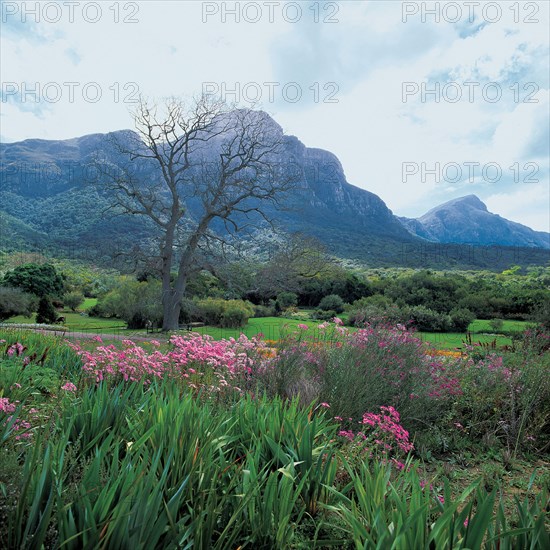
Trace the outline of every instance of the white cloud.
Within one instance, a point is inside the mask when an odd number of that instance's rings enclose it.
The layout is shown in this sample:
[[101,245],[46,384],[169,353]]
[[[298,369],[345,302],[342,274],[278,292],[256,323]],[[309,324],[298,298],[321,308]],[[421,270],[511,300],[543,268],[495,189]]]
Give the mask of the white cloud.
[[[59,23],[32,23],[25,25],[12,16],[2,31],[0,61],[2,83],[58,83],[63,89],[62,101],[20,104],[20,96],[3,97],[0,136],[9,142],[34,137],[60,139],[132,126],[125,99],[134,89],[133,82],[146,96],[191,95],[200,92],[204,82],[226,83],[228,88],[257,82],[263,94],[261,104],[289,132],[298,136],[306,145],[327,148],[339,156],[350,182],[379,194],[398,215],[420,215],[441,201],[475,192],[499,214],[541,230],[548,230],[548,159],[544,152],[548,115],[548,42],[549,2],[537,2],[539,23],[522,22],[530,14],[521,5],[520,23],[515,23],[510,3],[501,2],[502,20],[488,25],[478,12],[473,24],[465,20],[466,7],[460,24],[424,22],[418,13],[403,24],[400,2],[327,2],[319,4],[321,19],[332,15],[339,23],[314,23],[315,3],[301,3],[302,19],[297,23],[285,22],[283,1],[274,8],[272,24],[265,3],[257,2],[262,15],[260,23],[234,22],[234,15],[226,14],[226,22],[222,22],[221,4],[231,7],[234,2],[138,2],[137,23],[113,23],[112,3],[103,3],[103,16],[97,24],[84,22],[78,7],[72,24],[64,16]],[[535,159],[540,166],[540,182],[535,193],[527,184],[520,192],[508,174],[496,183],[486,182],[477,174],[474,182],[435,182],[433,177],[402,179],[402,162],[411,161],[433,169],[436,163],[499,162],[505,169],[516,162],[522,165]],[[416,96],[403,103],[402,82],[478,81],[475,102],[423,102]],[[281,101],[281,86],[294,79],[302,85],[303,100],[294,105]],[[517,103],[510,85],[518,81],[521,98],[525,97],[524,83],[534,82],[538,87],[537,104]],[[495,104],[484,100],[477,91],[489,81],[499,82],[504,97]],[[81,91],[86,83],[97,83],[103,94],[96,104],[83,100]],[[338,85],[337,104],[322,101],[333,88],[323,89],[324,84],[333,81]],[[265,82],[280,82],[274,103],[270,103]],[[79,82],[74,102],[69,102],[65,82]],[[310,86],[318,81],[321,100],[315,104]],[[131,16],[126,3],[119,3],[120,19]],[[219,11],[202,23],[205,8]]]

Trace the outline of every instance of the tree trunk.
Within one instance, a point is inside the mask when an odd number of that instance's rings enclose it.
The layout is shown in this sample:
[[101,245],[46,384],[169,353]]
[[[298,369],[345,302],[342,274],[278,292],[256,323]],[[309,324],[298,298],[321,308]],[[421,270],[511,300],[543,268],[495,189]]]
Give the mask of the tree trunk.
[[178,294],[175,290],[171,290],[163,294],[163,325],[162,330],[165,331],[178,330],[179,326],[179,317],[181,309],[181,303],[182,295],[178,296]]

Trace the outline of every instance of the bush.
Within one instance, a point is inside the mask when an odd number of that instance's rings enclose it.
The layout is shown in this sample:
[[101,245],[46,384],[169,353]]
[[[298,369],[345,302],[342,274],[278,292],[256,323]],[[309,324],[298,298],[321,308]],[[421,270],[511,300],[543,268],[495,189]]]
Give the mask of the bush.
[[262,305],[255,305],[253,306],[254,312],[253,317],[256,318],[271,317],[275,315],[275,311],[274,308]]
[[301,402],[308,403],[314,400],[329,403],[331,415],[353,420],[348,426],[361,419],[365,411],[376,411],[379,407],[390,405],[402,412],[403,422],[410,428],[421,430],[433,425],[448,406],[447,397],[452,396],[455,390],[454,381],[447,376],[444,365],[426,355],[421,341],[408,331],[394,328],[368,327],[353,333],[338,335],[347,329],[340,328],[336,333],[325,333],[326,338],[335,338],[334,345],[319,346],[311,345],[299,335],[292,335],[280,341],[276,360],[268,367],[256,373],[253,378],[259,385],[256,391],[289,398],[299,395]]
[[141,282],[129,277],[121,277],[118,285],[99,300],[97,306],[90,309],[89,314],[95,316],[117,317],[127,322],[130,328],[136,329],[145,328],[147,320],[159,325],[162,321],[163,315],[161,299],[161,282],[154,280]]
[[456,308],[450,311],[450,315],[452,323],[452,329],[458,332],[465,332],[468,330],[468,326],[475,320],[475,316],[470,310],[463,308]]
[[409,309],[410,317],[413,322],[415,328],[420,331],[433,332],[449,332],[453,327],[453,322],[450,315],[444,314],[422,306],[414,306]]
[[319,309],[313,313],[312,317],[315,319],[323,321],[329,321],[336,317],[337,315],[336,311],[332,310],[326,311]]
[[319,304],[319,309],[326,311],[334,310],[337,313],[342,313],[344,310],[344,303],[342,299],[339,295],[333,294],[324,297]]
[[223,312],[220,325],[222,328],[239,328],[245,326],[247,323],[249,318],[253,316],[254,312],[252,305],[241,300],[228,300]]
[[550,383],[548,355],[539,355],[532,350],[525,349],[520,352],[508,353],[503,356],[489,354],[482,360],[476,361],[469,359],[466,364],[457,362],[455,375],[460,381],[461,392],[455,398],[452,409],[454,425],[468,426],[468,438],[480,441],[499,441],[515,454],[521,446],[542,449],[548,446],[550,438]]
[[240,300],[228,300],[207,298],[209,299],[197,301],[197,306],[198,310],[197,314],[205,324],[225,328],[237,328],[246,325],[248,319],[254,315],[254,307],[248,302]]
[[52,303],[50,299],[46,297],[42,297],[39,302],[38,307],[36,318],[36,322],[40,324],[47,324],[56,323],[58,316],[57,312]]
[[396,305],[391,303],[381,306],[374,304],[365,306],[355,309],[355,302],[348,318],[348,324],[352,326],[362,327],[368,324],[374,326],[383,326],[400,324],[405,325],[409,324],[410,320],[409,308],[400,308]]
[[281,312],[291,307],[295,307],[298,302],[298,297],[295,293],[291,292],[281,292],[276,299],[276,311]]
[[68,293],[64,295],[63,300],[64,305],[70,308],[74,313],[78,307],[82,304],[85,298],[83,294],[77,291],[73,291]]
[[504,322],[502,319],[498,319],[494,318],[496,319],[492,319],[488,322],[491,328],[494,332],[498,332],[502,330]]
[[23,315],[27,317],[31,316],[36,307],[36,299],[33,295],[29,294],[18,288],[6,287],[0,287],[0,322],[14,316]]

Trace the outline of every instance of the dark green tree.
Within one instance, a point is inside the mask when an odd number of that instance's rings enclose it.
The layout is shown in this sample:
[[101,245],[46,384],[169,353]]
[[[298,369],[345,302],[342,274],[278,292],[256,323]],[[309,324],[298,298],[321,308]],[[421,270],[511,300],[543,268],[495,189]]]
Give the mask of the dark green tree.
[[36,318],[36,322],[41,324],[43,323],[48,324],[55,323],[58,317],[57,312],[49,298],[45,296],[41,297],[39,302],[38,307]]
[[62,277],[51,264],[45,264],[41,265],[29,263],[17,267],[4,275],[3,285],[20,288],[26,292],[33,294],[39,297],[49,296],[54,297],[60,297],[64,289],[64,282]]

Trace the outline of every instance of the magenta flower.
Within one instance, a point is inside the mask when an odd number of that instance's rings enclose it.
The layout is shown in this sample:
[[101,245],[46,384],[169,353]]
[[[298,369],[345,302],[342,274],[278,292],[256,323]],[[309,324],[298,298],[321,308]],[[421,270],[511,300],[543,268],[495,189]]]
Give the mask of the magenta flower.
[[67,382],[60,388],[65,391],[73,392],[77,391],[77,387],[72,383],[71,382]]

